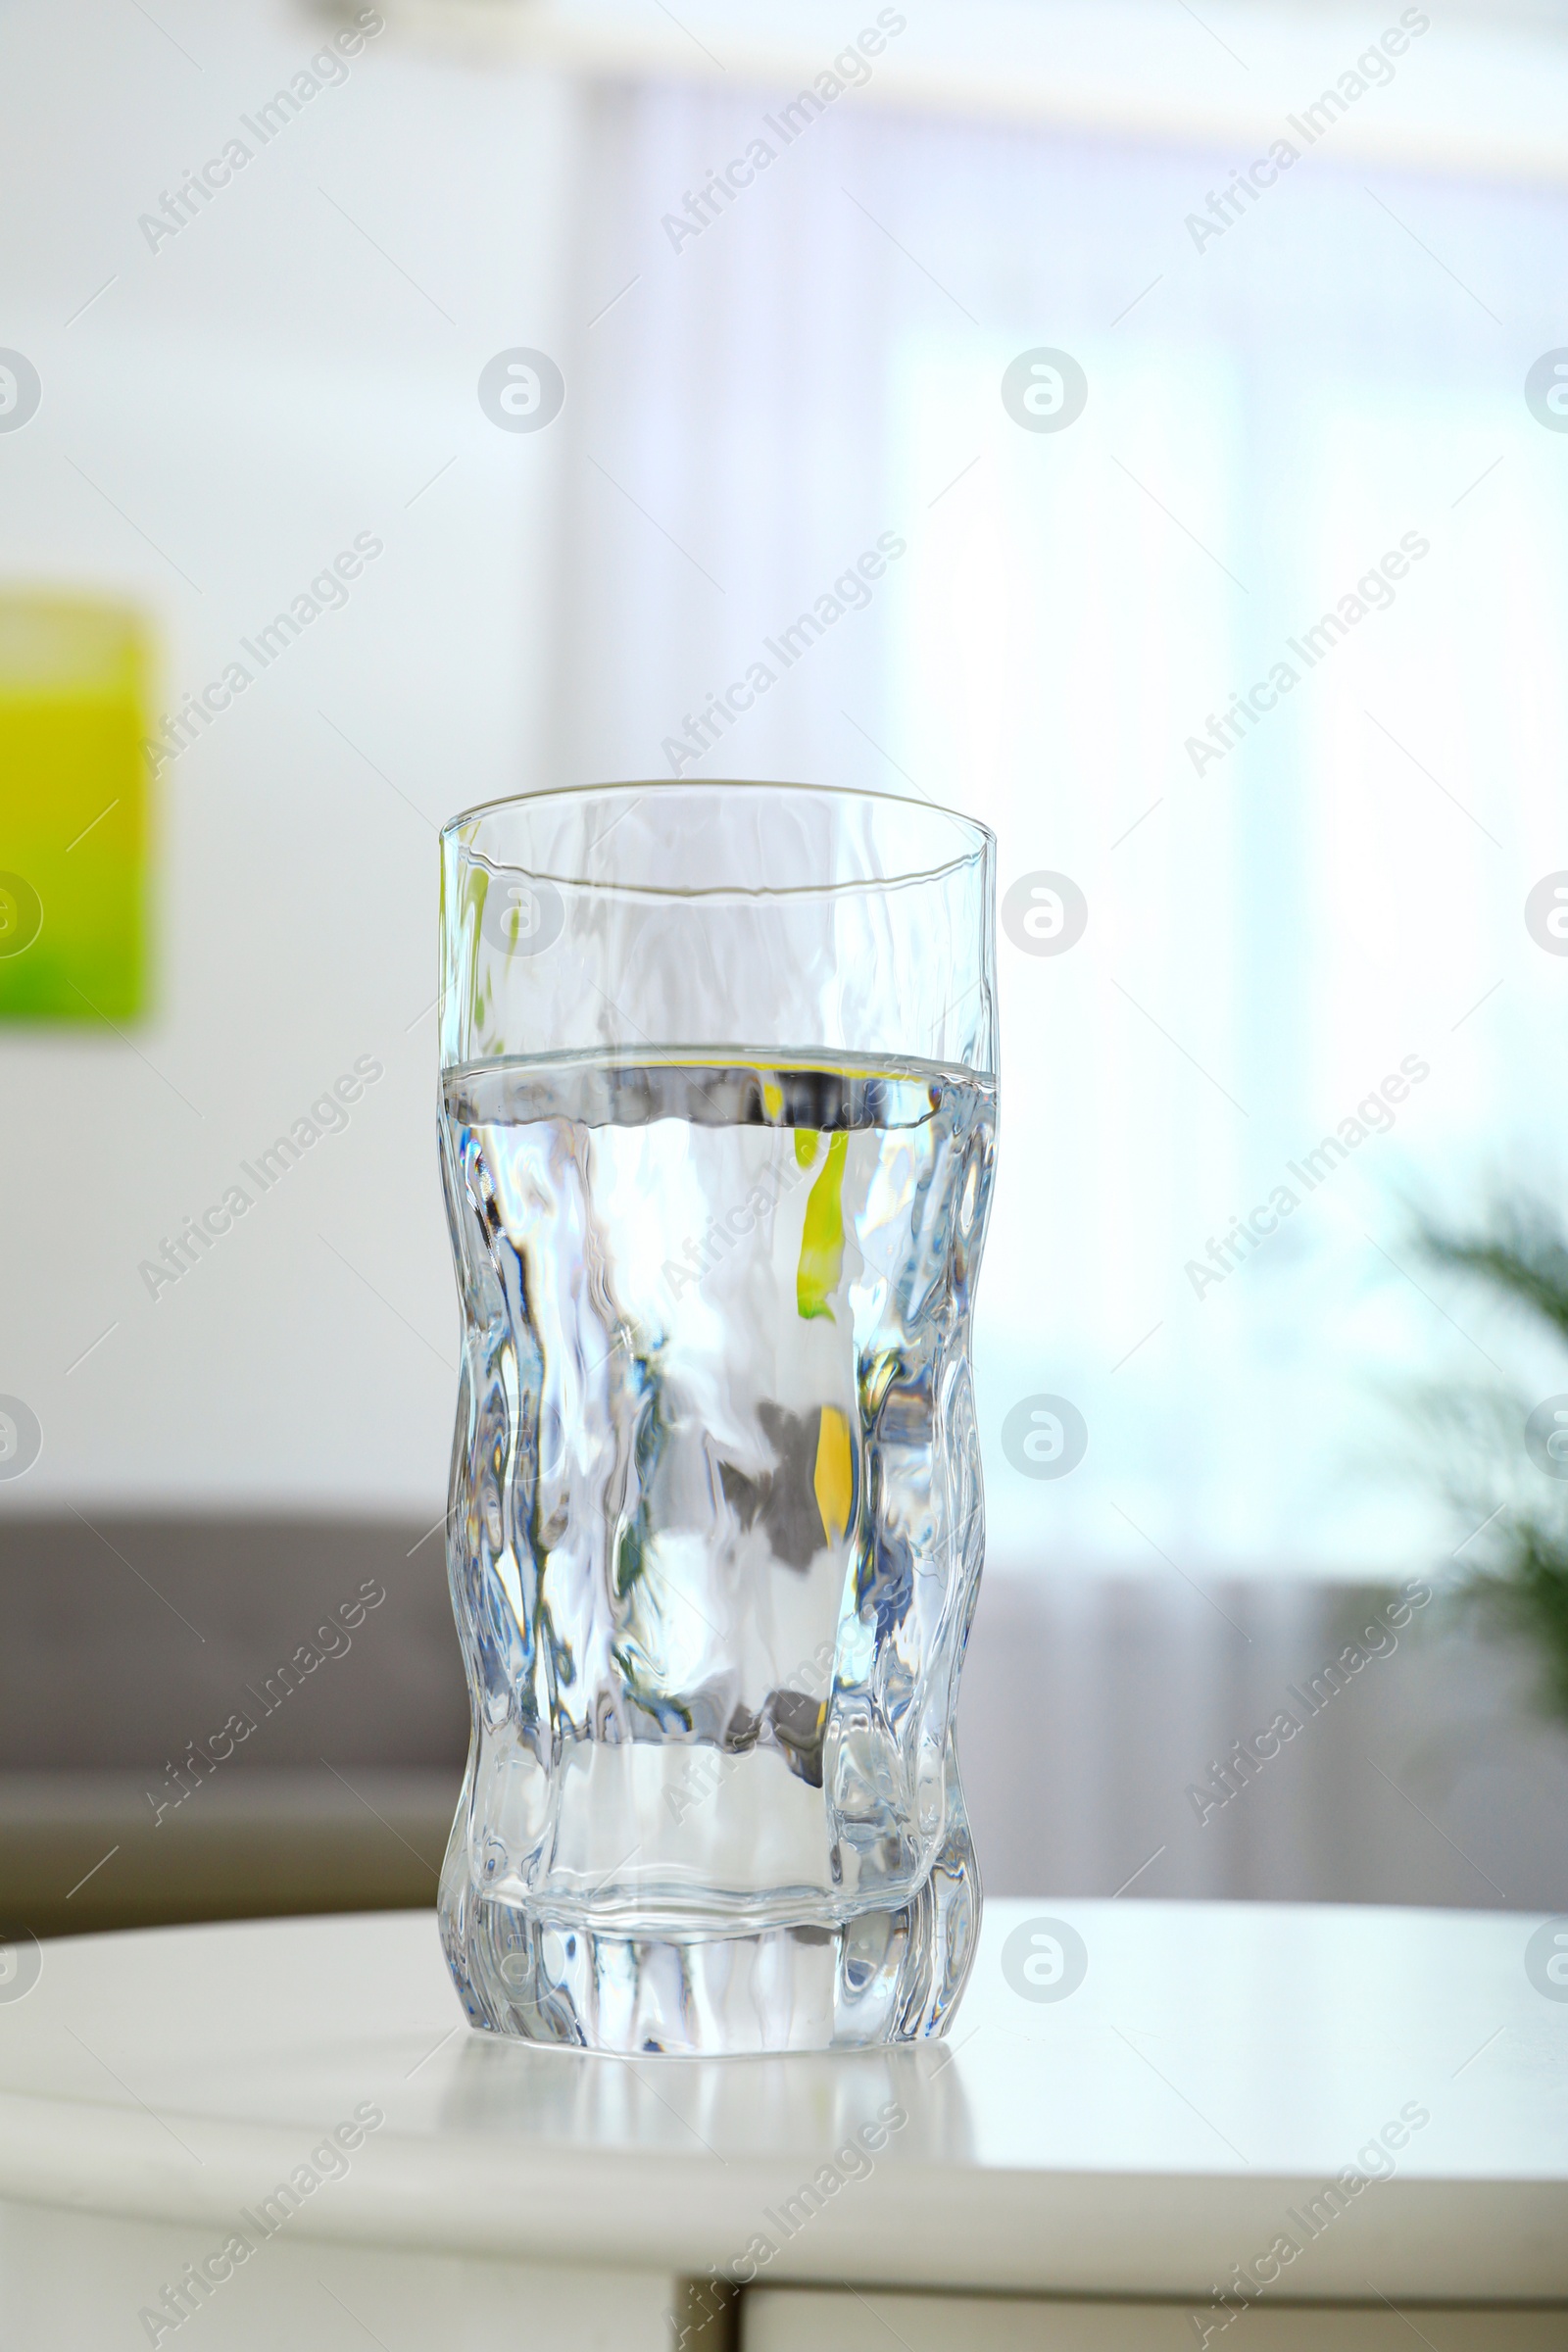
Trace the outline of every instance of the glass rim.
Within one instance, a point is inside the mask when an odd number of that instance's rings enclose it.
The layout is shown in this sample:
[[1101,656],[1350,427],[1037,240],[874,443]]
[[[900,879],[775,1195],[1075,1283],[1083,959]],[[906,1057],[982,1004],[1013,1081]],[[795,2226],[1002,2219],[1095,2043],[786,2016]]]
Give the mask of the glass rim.
[[[906,887],[939,880],[983,858],[997,847],[997,835],[981,820],[932,801],[868,788],[822,785],[796,781],[714,777],[686,779],[656,778],[550,787],[534,792],[504,796],[458,812],[439,828],[439,836],[493,869],[525,871],[553,885],[661,900],[784,899],[828,896]],[[895,873],[850,880],[775,886],[732,882],[697,887],[592,878],[585,874],[560,874],[530,867],[511,867],[459,837],[463,827],[537,804],[674,791],[760,793],[870,803],[942,818],[970,840],[960,853],[930,866],[913,865]]]

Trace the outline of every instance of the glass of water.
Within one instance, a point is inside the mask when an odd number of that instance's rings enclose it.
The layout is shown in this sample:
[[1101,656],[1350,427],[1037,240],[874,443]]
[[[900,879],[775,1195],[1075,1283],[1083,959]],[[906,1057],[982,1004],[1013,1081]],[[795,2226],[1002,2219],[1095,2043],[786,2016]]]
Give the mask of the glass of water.
[[443,831],[441,1157],[466,1329],[448,1521],[448,1567],[473,1710],[469,1765],[440,1885],[441,1933],[470,2021],[520,2039],[631,2054],[841,2048],[901,2042],[946,2030],[973,1958],[981,1898],[954,1746],[954,1705],[984,1547],[968,1326],[991,1192],[996,1109],[993,837],[980,824],[923,804],[810,787],[681,782],[549,792],[466,812]]

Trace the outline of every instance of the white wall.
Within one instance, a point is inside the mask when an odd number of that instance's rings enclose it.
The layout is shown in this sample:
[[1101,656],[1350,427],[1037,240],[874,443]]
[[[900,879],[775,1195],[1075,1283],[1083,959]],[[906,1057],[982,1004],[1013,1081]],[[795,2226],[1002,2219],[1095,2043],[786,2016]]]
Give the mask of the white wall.
[[[166,707],[209,680],[359,532],[385,543],[341,610],[324,614],[160,779],[157,1009],[125,1039],[54,1026],[0,1031],[5,1152],[0,1389],[29,1402],[45,1430],[42,1456],[25,1479],[0,1486],[0,1507],[176,1500],[441,1509],[455,1385],[455,1307],[434,1152],[436,827],[461,807],[533,782],[534,710],[549,645],[550,457],[538,438],[498,432],[476,404],[478,370],[499,347],[554,340],[562,315],[553,202],[570,108],[550,78],[409,56],[379,37],[174,238],[150,251],[137,220],[305,64],[332,26],[270,1],[140,12],[110,0],[57,12],[39,1],[0,26],[0,162],[9,281],[0,340],[28,354],[44,383],[39,414],[0,441],[0,579],[128,592],[156,618]],[[362,1055],[385,1066],[342,1132],[324,1139],[176,1286],[150,1298],[137,1266]]]

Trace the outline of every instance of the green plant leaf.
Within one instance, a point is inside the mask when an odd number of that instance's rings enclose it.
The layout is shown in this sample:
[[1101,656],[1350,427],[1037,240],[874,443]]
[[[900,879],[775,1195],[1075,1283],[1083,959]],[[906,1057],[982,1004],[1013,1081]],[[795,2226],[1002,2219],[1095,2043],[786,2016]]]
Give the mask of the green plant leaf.
[[1568,1339],[1568,1242],[1554,1213],[1536,1200],[1521,1199],[1496,1209],[1494,1231],[1469,1235],[1458,1234],[1428,1224],[1418,1234],[1423,1250],[1433,1262],[1474,1277],[1532,1308],[1562,1338]]
[[[1550,1714],[1568,1723],[1568,1490],[1545,1494],[1546,1481],[1530,1461],[1522,1440],[1529,1402],[1500,1387],[1423,1390],[1411,1402],[1434,1445],[1439,1476],[1456,1518],[1469,1522],[1456,1553],[1462,1572],[1450,1589],[1453,1599],[1497,1631],[1526,1643],[1536,1660],[1542,1703]],[[1538,1200],[1522,1196],[1496,1204],[1483,1229],[1463,1234],[1423,1219],[1418,1228],[1418,1244],[1431,1263],[1473,1279],[1483,1289],[1525,1307],[1562,1340],[1568,1340],[1568,1237],[1556,1212]]]

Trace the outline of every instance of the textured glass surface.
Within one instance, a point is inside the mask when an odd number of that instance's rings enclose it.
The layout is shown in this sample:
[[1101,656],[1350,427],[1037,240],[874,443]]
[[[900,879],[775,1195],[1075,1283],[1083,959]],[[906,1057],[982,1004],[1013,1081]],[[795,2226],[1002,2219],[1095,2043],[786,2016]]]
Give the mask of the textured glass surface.
[[[628,2051],[864,2045],[944,2030],[972,1956],[979,1899],[951,1722],[984,1542],[967,1324],[991,1189],[996,1089],[989,1049],[989,836],[933,810],[788,788],[735,786],[557,796],[462,820],[447,833],[442,1155],[466,1328],[448,1554],[473,1707],[471,1762],[442,1882],[442,1925],[455,1976],[474,2023],[531,2038]],[[845,944],[884,949],[881,969],[924,978],[891,1004],[874,962],[840,968]],[[888,1051],[891,1040],[951,1042],[964,1021],[973,1061]],[[672,842],[713,896],[653,882]],[[909,872],[896,858],[901,837],[947,855]],[[506,825],[506,863],[483,857],[491,817]]]

